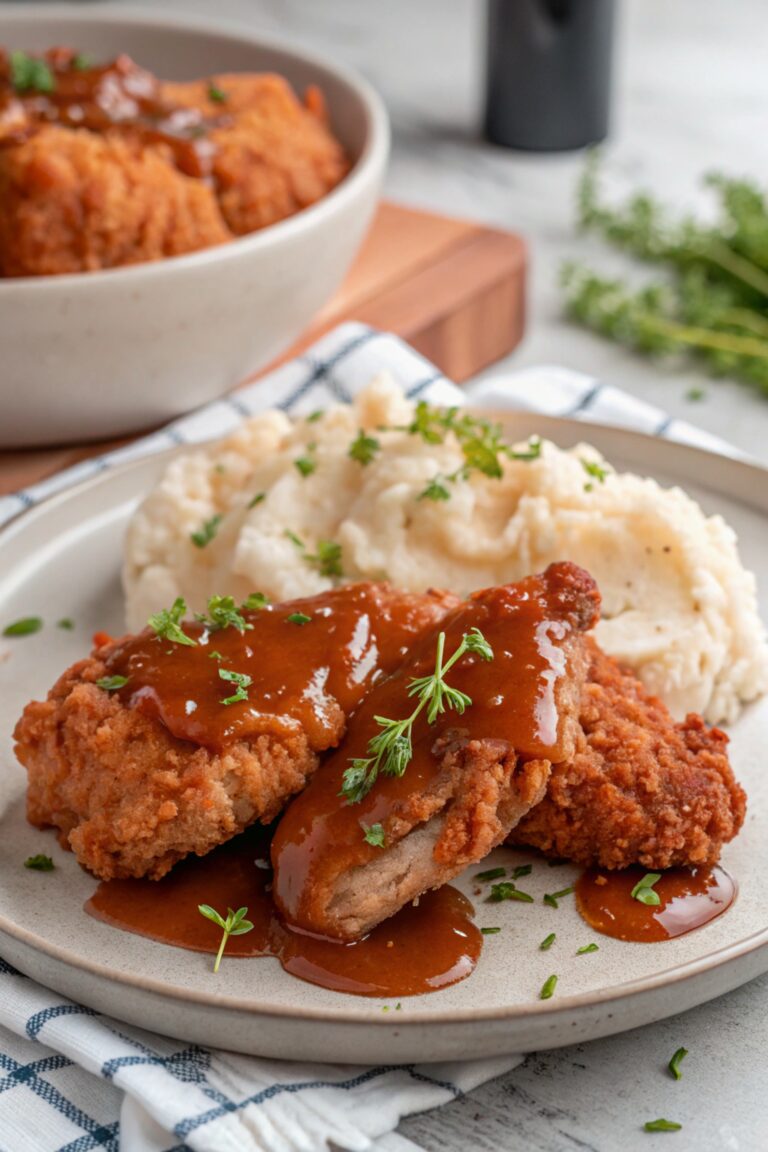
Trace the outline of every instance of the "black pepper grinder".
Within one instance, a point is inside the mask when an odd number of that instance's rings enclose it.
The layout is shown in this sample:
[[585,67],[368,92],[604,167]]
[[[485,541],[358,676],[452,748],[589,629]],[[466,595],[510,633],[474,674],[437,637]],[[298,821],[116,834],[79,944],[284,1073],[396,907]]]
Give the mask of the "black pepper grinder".
[[488,0],[488,44],[485,136],[492,142],[512,148],[536,151],[562,151],[580,148],[604,139],[608,131],[615,4],[614,0]]

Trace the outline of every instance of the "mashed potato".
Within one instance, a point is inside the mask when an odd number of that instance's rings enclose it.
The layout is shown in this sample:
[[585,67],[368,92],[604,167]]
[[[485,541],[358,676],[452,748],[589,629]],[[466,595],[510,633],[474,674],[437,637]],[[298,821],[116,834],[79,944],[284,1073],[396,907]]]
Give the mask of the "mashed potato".
[[574,560],[592,572],[603,594],[603,617],[596,633],[605,649],[632,667],[677,716],[696,710],[713,722],[735,720],[741,705],[768,689],[768,644],[757,614],[754,577],[741,566],[734,533],[719,516],[708,517],[681,489],[663,490],[654,480],[613,472],[595,449],[583,444],[567,452],[545,441],[534,459],[501,458],[500,477],[475,468],[462,475],[468,457],[493,471],[492,464],[449,430],[437,443],[409,430],[415,407],[388,378],[375,379],[351,406],[336,406],[315,417],[294,422],[275,410],[254,418],[227,440],[177,458],[134,516],[128,533],[125,567],[129,627],[139,629],[150,615],[182,595],[192,609],[200,610],[213,593],[230,593],[239,598],[258,590],[277,600],[321,592],[341,580],[386,579],[414,591],[437,585],[459,593],[516,580],[557,560]]

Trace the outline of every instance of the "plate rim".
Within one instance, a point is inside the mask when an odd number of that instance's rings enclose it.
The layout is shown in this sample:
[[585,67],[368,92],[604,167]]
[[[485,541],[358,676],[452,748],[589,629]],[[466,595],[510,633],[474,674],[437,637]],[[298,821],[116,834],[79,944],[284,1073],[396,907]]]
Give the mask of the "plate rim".
[[[577,441],[600,439],[599,451],[625,453],[624,445],[631,445],[630,458],[653,447],[651,457],[673,456],[682,460],[686,481],[731,498],[763,514],[768,514],[768,467],[754,460],[723,455],[712,450],[613,425],[543,415],[528,410],[491,410],[466,406],[480,416],[539,430],[545,438],[557,441],[560,434]],[[768,922],[764,928],[713,952],[649,975],[602,989],[486,1009],[454,1008],[436,1011],[425,1007],[412,1010],[398,1018],[398,1027],[406,1031],[426,1025],[458,1025],[553,1017],[615,1004],[687,981],[768,948]],[[15,923],[0,911],[0,933],[70,968],[134,989],[182,1002],[278,1020],[287,1019],[340,1024],[349,1027],[389,1027],[392,1023],[375,1007],[382,997],[359,997],[360,1009],[339,1014],[333,1007],[293,1006],[289,1001],[278,1006],[246,998],[188,989],[146,976],[136,978],[50,942]],[[29,508],[23,508],[0,527],[0,548],[25,531],[26,527],[65,504],[79,501],[84,495],[147,470],[157,471],[180,454],[207,450],[220,436],[199,443],[176,446],[128,460],[69,485]],[[672,464],[668,469],[674,475],[681,471]]]

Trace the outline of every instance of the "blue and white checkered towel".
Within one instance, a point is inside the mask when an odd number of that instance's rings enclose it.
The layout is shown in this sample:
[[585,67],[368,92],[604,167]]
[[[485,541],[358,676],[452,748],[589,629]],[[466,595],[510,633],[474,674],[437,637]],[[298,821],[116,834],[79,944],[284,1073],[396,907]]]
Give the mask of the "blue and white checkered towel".
[[[353,1152],[407,1152],[416,1146],[394,1132],[400,1117],[440,1105],[517,1065],[521,1056],[466,1064],[364,1068],[341,1065],[311,1065],[266,1060],[189,1046],[119,1023],[73,1003],[31,981],[0,960],[0,1152],[88,1152],[100,1149],[124,1152],[179,1152],[186,1148],[210,1152],[320,1152],[330,1143]],[[74,482],[119,464],[174,445],[198,443],[227,434],[245,418],[273,404],[297,412],[310,411],[334,399],[347,400],[379,371],[387,370],[412,394],[442,404],[472,403],[492,408],[519,408],[625,426],[720,451],[730,451],[725,444],[683,422],[669,420],[663,412],[595,379],[559,368],[534,368],[461,391],[397,338],[356,325],[345,325],[326,336],[308,352],[252,386],[214,403],[125,448],[85,462],[25,490],[0,499],[0,524]]]

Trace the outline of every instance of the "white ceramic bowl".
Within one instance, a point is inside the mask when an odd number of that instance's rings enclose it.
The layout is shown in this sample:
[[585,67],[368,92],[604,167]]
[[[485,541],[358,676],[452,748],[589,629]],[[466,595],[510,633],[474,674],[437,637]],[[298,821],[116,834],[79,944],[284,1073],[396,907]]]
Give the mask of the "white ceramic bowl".
[[308,53],[242,30],[229,30],[184,19],[108,7],[3,5],[0,9],[0,44],[34,51],[62,43],[102,59],[123,51],[164,78],[182,80],[220,72],[273,70],[285,76],[301,93],[308,84],[319,84],[326,98],[334,131],[353,160],[352,171],[328,196],[296,216],[222,246],[157,262],[87,274],[0,280],[0,447],[41,445],[122,435],[155,425],[220,395],[290,345],[339,284],[358,247],[375,207],[390,145],[387,117],[380,99],[360,77]]

